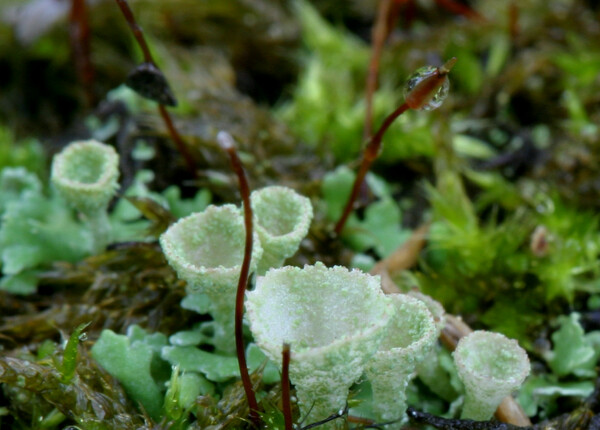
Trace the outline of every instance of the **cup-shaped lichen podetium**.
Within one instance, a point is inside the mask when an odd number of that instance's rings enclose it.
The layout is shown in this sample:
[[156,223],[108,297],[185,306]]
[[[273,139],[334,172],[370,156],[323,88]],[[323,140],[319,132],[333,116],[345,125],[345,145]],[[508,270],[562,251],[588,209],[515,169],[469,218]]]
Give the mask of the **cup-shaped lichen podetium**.
[[530,371],[530,363],[526,353],[519,345],[517,341],[509,339],[503,335],[496,333],[484,331],[474,331],[460,340],[453,354],[459,376],[465,386],[465,398],[461,418],[485,421],[491,418],[504,397],[510,395],[512,391],[518,389]]
[[251,203],[255,216],[255,227],[260,239],[264,254],[258,264],[257,271],[259,275],[264,274],[269,268],[280,267],[288,257],[292,256],[297,250],[302,240],[307,234],[313,215],[312,206],[309,199],[286,187],[278,186],[271,186],[252,192],[251,197]]
[[[366,363],[377,349],[385,333],[385,328],[394,311],[390,301],[382,294],[379,276],[372,276],[356,270],[350,271],[343,267],[326,268],[322,263],[302,268],[290,267],[269,270],[264,277],[258,277],[255,290],[248,293],[246,303],[251,330],[258,345],[273,361],[280,363],[282,344],[287,343],[291,345],[290,378],[295,386],[302,416],[308,416],[307,422],[314,422],[325,418],[343,408],[347,400],[349,388],[361,375]],[[337,425],[333,421],[328,428]]]
[[119,156],[113,147],[94,140],[72,142],[58,154],[53,159],[51,176],[52,182],[58,191],[69,204],[83,214],[87,220],[93,235],[95,252],[102,250],[110,240],[110,227],[107,215],[107,208],[108,204],[115,194],[118,187],[119,167]]
[[395,312],[387,328],[387,333],[378,350],[369,362],[366,368],[366,376],[370,380],[373,394],[373,411],[377,422],[395,421],[395,423],[386,426],[385,429],[397,429],[401,427],[401,421],[405,418],[406,402],[406,389],[410,380],[414,377],[416,366],[427,354],[436,342],[439,333],[432,315],[425,304],[420,300],[404,294],[388,295],[393,304]]
[[[181,219],[170,227],[160,238],[160,244],[169,263],[176,271],[179,277],[187,281],[189,293],[205,293],[210,299],[209,311],[214,320],[214,332],[213,341],[218,350],[230,352],[235,351],[234,316],[236,290],[244,255],[245,235],[244,221],[239,209],[233,205],[210,206],[204,211]],[[250,270],[253,271],[263,252],[255,232]]]

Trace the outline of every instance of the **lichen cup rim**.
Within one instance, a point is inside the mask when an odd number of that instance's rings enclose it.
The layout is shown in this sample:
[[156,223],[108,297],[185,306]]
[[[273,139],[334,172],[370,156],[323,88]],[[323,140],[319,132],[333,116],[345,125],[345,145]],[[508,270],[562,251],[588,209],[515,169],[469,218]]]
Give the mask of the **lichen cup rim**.
[[[222,206],[209,205],[204,211],[191,214],[172,224],[166,232],[162,234],[159,240],[164,253],[169,263],[176,271],[180,277],[188,282],[188,287],[194,291],[202,291],[202,286],[197,286],[196,277],[206,277],[204,284],[209,285],[217,282],[212,282],[211,277],[216,276],[230,280],[238,277],[243,260],[244,235],[241,236],[240,245],[239,263],[232,265],[205,265],[194,263],[182,249],[181,244],[177,242],[177,233],[190,223],[202,222],[206,217],[226,214],[238,218],[241,227],[245,228],[240,210],[235,205],[227,204]],[[255,232],[254,236],[251,265],[253,271],[262,254],[262,248]]]
[[305,232],[301,235],[304,236],[309,227],[312,220],[312,206],[308,198],[299,194],[292,188],[284,186],[275,185],[266,187],[253,191],[251,195],[251,203],[257,219],[256,201],[265,193],[276,191],[283,191],[301,206],[305,209],[309,208],[305,213],[310,215],[308,217],[299,215],[298,216],[293,229],[283,234],[274,234],[263,226],[260,222],[256,222],[255,226],[257,230],[261,230],[270,237],[271,240],[281,242],[298,235],[298,232]]
[[429,295],[425,294],[418,290],[410,290],[405,294],[416,299],[424,303],[427,308],[433,317],[436,327],[438,334],[438,338],[441,332],[446,325],[446,313],[444,308],[441,303],[434,299]]
[[[423,312],[431,317],[431,324],[426,329],[425,335],[420,335],[418,339],[410,342],[407,346],[402,346],[392,347],[388,349],[381,350],[386,338],[383,340],[379,350],[375,353],[375,357],[381,358],[386,357],[392,357],[400,355],[406,357],[412,353],[413,355],[420,350],[427,349],[428,345],[433,345],[439,336],[439,333],[436,329],[436,324],[434,316],[427,306],[421,299],[402,293],[388,295],[388,298],[393,301],[400,300],[408,304],[420,307]],[[393,327],[388,326],[388,329],[392,329]],[[391,320],[389,324],[394,323]]]
[[[373,335],[375,331],[385,329],[394,311],[388,299],[380,318],[376,319],[374,323],[367,326],[362,330],[350,332],[339,338],[327,344],[319,346],[294,348],[294,341],[282,339],[282,342],[269,340],[263,329],[257,329],[253,316],[257,312],[252,303],[252,299],[247,300],[248,317],[251,323],[251,328],[254,335],[256,343],[264,350],[275,356],[280,353],[283,341],[290,343],[291,347],[291,356],[292,360],[301,360],[315,358],[326,355],[330,352],[333,352],[346,344],[368,338]],[[380,289],[380,277],[367,274],[357,269],[348,270],[345,266],[335,266],[328,268],[321,262],[318,262],[314,265],[306,265],[302,268],[290,266],[285,266],[281,268],[271,269],[263,276],[259,276],[256,282],[257,288],[269,274],[278,273],[291,270],[298,273],[308,268],[323,269],[344,272],[348,274],[354,274],[363,277],[371,287],[375,285]],[[256,289],[247,293],[247,297],[251,297],[256,293]]]
[[[58,185],[85,192],[101,191],[117,179],[119,175],[119,156],[115,149],[111,146],[90,138],[89,140],[75,141],[66,146],[62,151],[55,156],[52,165],[52,178]],[[66,175],[67,163],[71,162],[70,157],[78,156],[77,152],[88,151],[91,149],[104,158],[100,176],[94,182],[85,182],[71,178]]]

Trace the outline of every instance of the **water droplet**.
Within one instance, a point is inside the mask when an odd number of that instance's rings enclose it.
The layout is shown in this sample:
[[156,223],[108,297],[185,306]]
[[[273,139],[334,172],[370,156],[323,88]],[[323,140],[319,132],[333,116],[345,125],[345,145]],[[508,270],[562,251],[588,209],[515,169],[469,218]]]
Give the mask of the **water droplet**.
[[[437,68],[433,66],[426,66],[416,70],[408,79],[404,88],[404,97],[406,98],[415,87],[436,72]],[[445,78],[443,83],[430,100],[422,106],[420,110],[430,111],[440,107],[449,94],[449,80]]]

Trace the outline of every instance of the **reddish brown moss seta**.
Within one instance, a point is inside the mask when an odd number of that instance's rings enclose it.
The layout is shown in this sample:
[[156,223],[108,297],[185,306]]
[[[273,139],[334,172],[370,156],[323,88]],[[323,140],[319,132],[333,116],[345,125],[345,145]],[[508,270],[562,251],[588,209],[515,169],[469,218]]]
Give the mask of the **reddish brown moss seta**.
[[445,84],[448,74],[458,59],[453,57],[442,66],[437,68],[433,73],[421,81],[407,94],[405,102],[389,115],[385,119],[377,132],[368,143],[363,153],[363,157],[349,197],[341,216],[333,229],[337,237],[340,235],[350,214],[352,213],[354,204],[358,195],[360,187],[370,167],[379,154],[381,148],[383,136],[395,119],[409,109],[420,109],[427,105],[436,95],[439,89]]
[[248,183],[242,163],[237,153],[233,139],[229,133],[222,131],[217,134],[217,140],[222,149],[226,151],[230,158],[232,168],[238,177],[240,191],[244,209],[245,239],[244,257],[240,271],[240,275],[237,288],[235,312],[235,339],[238,362],[242,382],[247,399],[250,411],[250,420],[258,427],[260,424],[260,417],[258,413],[258,405],[248,370],[245,354],[243,335],[243,316],[245,292],[247,288],[252,251],[253,239],[253,215],[250,200],[250,192]]
[[290,386],[289,377],[289,368],[291,352],[289,343],[284,343],[282,350],[282,372],[281,376],[282,396],[282,404],[285,426],[285,430],[293,430],[293,424],[291,406]]

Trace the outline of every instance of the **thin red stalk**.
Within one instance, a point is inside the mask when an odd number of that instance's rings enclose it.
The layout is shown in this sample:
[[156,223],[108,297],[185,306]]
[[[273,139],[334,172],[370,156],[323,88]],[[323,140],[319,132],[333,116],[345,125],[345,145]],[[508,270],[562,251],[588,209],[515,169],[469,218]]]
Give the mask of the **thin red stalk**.
[[[181,155],[184,159],[188,169],[194,177],[197,177],[196,167],[193,158],[190,153],[186,144],[177,130],[167,109],[161,103],[158,106],[159,113],[163,120],[170,136]],[[126,0],[115,0],[122,12],[143,54],[145,62],[150,63],[157,67],[147,44],[141,28],[137,23],[131,9]]]
[[166,126],[168,131],[178,150],[183,157],[189,171],[196,177],[196,168],[194,160],[187,147],[174,125],[172,119],[165,106],[161,104],[158,104],[158,109],[161,116]]
[[484,17],[476,11],[465,5],[457,2],[453,0],[435,0],[438,5],[455,14],[464,16],[469,19],[482,22],[486,22],[486,18]]
[[515,0],[513,0],[509,5],[508,13],[509,15],[509,34],[514,42],[517,38],[520,32],[519,23],[519,8]]
[[138,44],[142,50],[145,62],[148,62],[156,65],[154,61],[148,46],[145,40],[142,29],[137,23],[131,9],[128,4],[126,0],[115,0],[120,8],[132,31],[136,39]]
[[352,211],[362,183],[371,165],[376,158],[380,149],[383,136],[385,132],[396,118],[410,108],[406,103],[404,103],[386,118],[376,134],[373,137],[365,149],[359,170],[355,179],[352,190],[341,217],[335,225],[334,232],[339,236],[344,227],[346,222]]
[[[415,0],[409,0],[405,1],[406,5],[404,15],[404,21],[407,28],[410,28],[416,19],[417,9],[415,2]],[[400,5],[403,1],[402,0],[398,1],[395,2],[396,5]]]
[[357,424],[368,425],[373,425],[374,421],[366,418],[350,415],[347,416],[347,421],[351,423]]
[[94,77],[94,69],[91,62],[90,47],[90,33],[89,24],[85,0],[72,0],[71,6],[69,31],[77,73],[84,89],[88,106],[93,106],[94,102],[94,98],[92,88]]
[[387,31],[385,36],[387,41],[387,39],[391,33],[392,29],[396,26],[396,24],[399,19],[400,14],[403,4],[403,3],[407,3],[407,8],[410,8],[410,5],[414,3],[407,0],[396,1],[392,2],[389,12],[388,12],[386,28]]
[[229,133],[221,131],[217,136],[218,143],[228,154],[230,158],[232,168],[238,177],[239,185],[244,208],[245,240],[244,256],[240,272],[236,295],[235,316],[235,336],[236,350],[241,378],[248,403],[250,411],[250,419],[258,426],[260,423],[260,418],[258,414],[258,405],[248,370],[246,361],[243,334],[243,317],[245,290],[247,289],[253,242],[253,217],[250,199],[250,192],[248,183],[242,163],[237,153],[233,139]]
[[285,430],[293,430],[293,426],[291,406],[290,386],[289,379],[289,368],[291,352],[290,351],[290,345],[284,342],[282,352],[282,374],[281,378],[283,411],[285,426]]
[[360,167],[354,182],[353,187],[342,214],[335,226],[334,231],[336,235],[340,235],[348,218],[352,212],[354,204],[358,195],[360,187],[370,167],[379,154],[381,148],[383,135],[396,118],[409,109],[419,109],[429,102],[447,78],[447,75],[456,62],[456,58],[452,58],[442,66],[436,69],[434,73],[424,79],[415,86],[407,96],[405,102],[388,116],[384,121],[377,132],[370,141],[364,151]]
[[365,121],[363,133],[363,140],[371,138],[373,131],[373,96],[377,86],[379,65],[382,51],[388,34],[388,15],[392,0],[382,0],[379,5],[377,18],[372,31],[372,53],[367,74],[365,96]]

